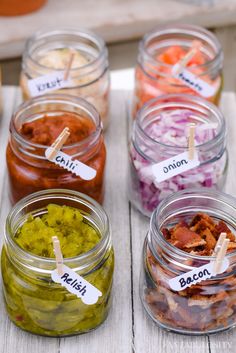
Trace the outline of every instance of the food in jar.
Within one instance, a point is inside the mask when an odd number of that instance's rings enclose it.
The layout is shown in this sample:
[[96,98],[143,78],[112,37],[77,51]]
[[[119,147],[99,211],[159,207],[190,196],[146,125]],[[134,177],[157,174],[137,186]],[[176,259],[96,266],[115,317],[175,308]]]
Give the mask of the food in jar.
[[[176,291],[170,288],[168,282],[174,275],[174,269],[178,270],[178,263],[172,266],[173,272],[166,269],[159,262],[159,265],[147,246],[146,257],[146,277],[145,302],[152,315],[159,323],[165,327],[173,328],[176,332],[201,332],[216,331],[229,326],[236,321],[236,280],[234,272],[232,268],[227,270],[227,276],[221,275],[215,277],[190,286],[184,290]],[[236,251],[236,239],[235,235],[227,224],[223,221],[219,219],[215,219],[207,214],[202,213],[198,213],[189,218],[183,218],[176,224],[162,227],[161,230],[163,239],[169,244],[190,255],[195,258],[187,257],[184,263],[187,269],[196,266],[196,256],[198,256],[198,266],[200,266],[201,261],[199,257],[202,257],[202,264],[206,263],[208,256],[211,261],[214,254],[214,248],[221,233],[225,232],[229,241],[227,252],[229,254]],[[165,257],[165,254],[158,251],[160,258]],[[167,261],[171,261],[170,257]]]
[[[131,197],[135,204],[141,204],[138,207],[144,214],[149,215],[163,199],[177,191],[194,187],[204,187],[221,189],[225,181],[225,170],[227,162],[227,154],[223,151],[214,156],[215,151],[210,151],[202,154],[200,149],[198,155],[200,161],[200,165],[187,171],[182,171],[177,175],[160,182],[157,181],[152,169],[153,165],[187,150],[188,140],[188,131],[190,122],[196,123],[195,134],[195,144],[196,148],[209,142],[214,140],[218,133],[217,127],[217,123],[207,123],[200,120],[194,121],[196,114],[192,110],[184,109],[172,109],[162,111],[150,119],[150,122],[144,124],[144,135],[148,136],[148,140],[140,140],[139,145],[131,142],[130,151],[130,179],[131,184],[130,189],[132,193]],[[156,141],[159,145],[158,150],[151,144]],[[176,166],[171,164],[170,169]]]
[[[18,127],[17,135],[19,139],[24,140],[24,148],[21,143],[19,147],[13,135],[12,135],[7,147],[6,157],[10,184],[10,193],[11,201],[14,203],[27,195],[40,190],[54,188],[65,188],[80,191],[90,196],[102,204],[104,193],[104,188],[103,184],[106,156],[105,146],[102,137],[97,130],[97,127],[93,121],[72,112],[57,112],[52,115],[51,113],[39,115],[36,119],[32,113],[32,118]],[[70,135],[62,150],[74,158],[79,160],[96,170],[96,176],[91,180],[84,180],[80,177],[66,170],[47,160],[44,155],[45,149],[53,143],[65,127],[69,127]],[[98,141],[95,137],[98,132]]]
[[45,4],[47,0],[26,0],[22,1],[16,0],[1,0],[0,5],[0,15],[3,16],[17,16],[26,14],[37,10]]
[[[50,270],[46,277],[43,266],[36,274],[28,269],[23,271],[11,260],[6,246],[4,245],[1,258],[4,289],[4,295],[6,302],[7,311],[11,319],[16,325],[25,330],[36,334],[50,336],[64,336],[87,332],[95,328],[103,322],[107,316],[110,305],[110,298],[114,263],[113,250],[109,248],[102,260],[97,261],[96,266],[90,266],[82,276],[102,293],[96,304],[90,305],[84,304],[81,299],[53,281],[50,276]],[[65,205],[50,204],[33,214],[29,215],[16,231],[13,240],[20,248],[30,254],[36,255],[30,262],[33,269],[42,258],[50,262],[55,256],[53,250],[52,237],[56,235],[60,241],[62,254],[65,260],[71,259],[71,263],[95,249],[101,241],[101,235],[97,227],[91,223],[79,209]],[[73,265],[75,272],[77,266]]]

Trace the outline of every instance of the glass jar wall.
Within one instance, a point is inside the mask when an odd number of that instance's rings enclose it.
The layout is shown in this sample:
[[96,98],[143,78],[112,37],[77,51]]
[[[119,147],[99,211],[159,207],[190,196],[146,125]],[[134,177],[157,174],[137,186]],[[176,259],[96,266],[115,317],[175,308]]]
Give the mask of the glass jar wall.
[[[106,214],[102,207],[93,200],[85,195],[73,191],[63,190],[48,190],[30,195],[16,204],[9,214],[5,225],[5,240],[1,258],[4,296],[7,312],[11,320],[22,329],[35,334],[50,336],[65,336],[85,333],[98,327],[107,317],[111,302],[111,295],[114,261],[109,222]],[[63,264],[69,267],[98,289],[102,294],[95,304],[88,305],[75,295],[70,292],[63,286],[53,281],[51,277],[52,273],[56,268],[56,260],[46,254],[51,243],[49,229],[61,239],[61,251],[68,254],[71,250],[75,251],[77,246],[79,255],[64,257]],[[99,241],[87,251],[88,243],[92,244],[94,233],[98,234]],[[42,239],[38,243],[37,238],[40,227],[43,227]],[[64,242],[61,233],[70,238],[74,241]],[[49,215],[48,204],[53,208],[53,214]],[[47,222],[43,226],[43,218],[49,216]],[[22,230],[25,225],[24,231],[27,238],[20,238],[24,235]],[[77,209],[80,213],[79,217],[84,219],[78,219]],[[79,239],[74,238],[76,234],[80,235]],[[45,249],[41,251],[42,242]]]
[[[129,184],[128,191],[130,199],[134,206],[140,210],[145,215],[150,216],[152,211],[154,210],[161,200],[177,191],[193,187],[205,187],[219,189],[223,189],[226,179],[228,162],[228,157],[226,147],[226,131],[225,120],[222,114],[216,106],[200,98],[182,94],[176,95],[172,94],[159,97],[148,102],[139,111],[133,127],[133,131],[130,146],[130,161]],[[172,170],[176,168],[175,159],[176,156],[188,151],[189,123],[195,123],[195,152],[198,157],[200,164],[189,170],[185,171],[180,170],[178,174],[172,177],[167,175],[165,180],[159,182],[156,174],[161,172],[162,166],[158,167],[161,170],[154,172],[153,167],[157,167],[160,162],[173,158],[167,167]]]
[[[144,243],[143,254],[143,266],[141,270],[140,285],[140,293],[143,304],[149,316],[161,327],[179,333],[195,335],[214,333],[234,327],[236,323],[236,278],[235,274],[236,264],[236,211],[235,206],[236,200],[230,196],[220,192],[206,189],[199,189],[195,190],[186,190],[179,192],[163,201],[153,213],[150,223],[150,228]],[[170,280],[208,263],[216,259],[213,250],[219,235],[224,231],[230,240],[225,258],[230,262],[227,270],[208,279],[188,286],[182,290],[174,290],[170,284]],[[210,242],[210,232],[212,237]]]
[[222,88],[222,76],[223,54],[221,46],[215,35],[201,27],[190,25],[165,25],[145,35],[139,46],[139,51],[135,75],[135,89],[133,106],[134,114],[149,100],[164,94],[176,94],[180,93],[196,95],[201,95],[178,79],[173,76],[173,66],[182,59],[191,50],[193,45],[196,41],[200,43],[200,48],[188,63],[186,67],[191,73],[210,84],[214,88],[214,92],[206,99],[215,104],[218,104]]
[[29,80],[54,72],[60,73],[64,73],[73,51],[73,60],[69,74],[70,84],[68,87],[61,89],[59,93],[63,93],[81,97],[85,99],[96,107],[101,117],[104,128],[108,126],[109,112],[109,87],[110,83],[109,79],[108,52],[105,43],[102,38],[92,32],[82,29],[70,29],[64,29],[38,32],[28,40],[23,56],[21,77],[20,84],[23,94],[24,99],[28,99],[32,97],[28,86]]
[[[94,107],[81,98],[70,96],[56,94],[58,95],[47,95],[34,98],[26,102],[20,106],[13,116],[10,125],[10,136],[7,148],[6,155],[10,189],[10,198],[13,204],[25,196],[40,190],[54,188],[66,188],[82,192],[90,196],[101,203],[104,195],[104,177],[106,157],[106,152],[102,134],[102,130],[100,118],[98,113]],[[96,174],[94,178],[90,180],[86,180],[63,168],[46,159],[45,154],[46,149],[53,143],[65,127],[68,127],[70,131],[70,136],[61,150],[68,155],[74,160],[78,160],[95,170]]]

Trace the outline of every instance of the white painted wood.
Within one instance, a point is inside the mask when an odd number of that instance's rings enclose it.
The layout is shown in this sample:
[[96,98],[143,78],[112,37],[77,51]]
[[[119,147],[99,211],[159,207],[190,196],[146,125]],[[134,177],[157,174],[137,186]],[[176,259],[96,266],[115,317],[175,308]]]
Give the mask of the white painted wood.
[[[127,198],[126,179],[128,159],[127,146],[128,127],[127,110],[127,100],[131,93],[124,91],[112,91],[111,124],[106,134],[106,140],[108,156],[107,163],[105,208],[109,215],[113,233],[113,239],[116,255],[116,267],[114,280],[113,301],[112,309],[107,320],[100,328],[86,335],[60,339],[40,337],[26,333],[15,327],[7,318],[3,303],[2,295],[0,290],[0,353],[43,353],[47,352],[54,353],[185,353],[220,353],[227,350],[227,353],[234,353],[236,342],[236,330],[208,337],[197,337],[183,336],[165,332],[157,327],[147,316],[142,307],[139,297],[139,276],[143,241],[148,229],[149,220],[131,207]],[[3,241],[3,224],[10,207],[7,192],[7,185],[5,169],[5,148],[7,141],[9,119],[14,108],[21,100],[19,88],[7,87],[3,89],[5,111],[0,123],[0,191],[1,203],[0,216],[1,234],[0,241]],[[234,93],[225,93],[223,97],[222,109],[226,117],[229,128],[229,153],[230,157],[229,176],[226,191],[236,196],[236,186],[235,182],[236,168],[235,157],[236,153],[235,134],[236,99]]]
[[[222,0],[207,1],[205,5],[198,5],[188,2],[173,0],[106,0],[85,0],[48,0],[48,4],[37,12],[28,15],[15,17],[0,17],[0,58],[14,57],[19,56],[22,52],[25,40],[36,31],[48,26],[61,27],[76,26],[92,28],[102,35],[106,41],[110,42],[133,39],[142,36],[143,34],[159,24],[177,22],[193,23],[209,27],[215,27],[236,23],[236,4],[234,0]],[[214,2],[214,6],[210,5]]]

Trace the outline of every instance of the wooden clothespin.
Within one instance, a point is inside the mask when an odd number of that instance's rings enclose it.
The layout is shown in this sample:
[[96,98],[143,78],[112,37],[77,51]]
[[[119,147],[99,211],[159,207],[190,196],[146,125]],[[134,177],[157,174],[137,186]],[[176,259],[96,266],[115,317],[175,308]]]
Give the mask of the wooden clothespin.
[[198,51],[201,47],[201,42],[197,40],[194,40],[192,43],[191,49],[187,52],[185,56],[175,65],[175,73],[177,73],[183,69]]
[[57,270],[59,275],[62,276],[63,274],[63,258],[60,245],[60,242],[57,236],[53,236],[52,239],[54,252],[55,254]]
[[194,158],[195,143],[194,140],[195,134],[195,130],[196,126],[195,123],[190,123],[189,125],[188,142],[188,152],[189,152],[188,154],[189,160],[193,160]]
[[227,234],[225,233],[221,233],[214,250],[213,256],[214,254],[216,257],[215,263],[214,266],[214,272],[216,276],[219,272],[221,268],[221,265],[223,261],[227,251],[229,241],[231,240],[227,239],[226,238]]
[[62,147],[68,138],[70,134],[69,129],[67,126],[57,138],[51,146],[51,151],[49,155],[46,157],[50,160],[53,160],[57,153]]
[[71,49],[70,52],[69,59],[64,72],[64,78],[63,76],[64,81],[67,81],[69,77],[70,72],[74,59],[76,52],[74,49]]

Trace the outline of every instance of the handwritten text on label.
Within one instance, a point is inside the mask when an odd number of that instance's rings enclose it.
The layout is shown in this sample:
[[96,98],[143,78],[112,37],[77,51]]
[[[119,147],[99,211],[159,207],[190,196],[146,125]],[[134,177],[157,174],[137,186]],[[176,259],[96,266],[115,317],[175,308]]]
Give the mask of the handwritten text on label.
[[35,78],[28,81],[28,87],[31,94],[31,96],[39,96],[51,91],[57,90],[62,88],[69,87],[71,84],[70,80],[65,81],[64,78],[64,73],[54,73],[55,72]]
[[[215,262],[213,261],[203,266],[198,267],[191,271],[185,273],[170,280],[169,279],[169,284],[172,289],[178,291],[184,290],[184,289],[202,281],[206,280],[214,276],[215,276],[214,269]],[[229,265],[229,261],[225,258],[222,263],[219,274],[225,272]]]
[[190,160],[189,161],[188,155],[188,151],[187,151],[183,153],[175,156],[175,157],[167,159],[159,163],[153,165],[152,167],[152,171],[155,177],[157,182],[161,182],[184,172],[193,168],[197,167],[200,163],[198,159],[197,151],[195,151],[194,155],[194,159]]
[[75,272],[70,268],[64,265],[63,266],[63,273],[60,277],[58,274],[57,269],[54,270],[51,275],[53,281],[57,283],[59,283],[63,286],[71,293],[77,295],[84,303],[85,304],[90,305],[95,304],[98,300],[98,298],[102,296],[102,292],[92,285],[82,277]]
[[[96,170],[77,160],[72,160],[70,156],[60,151],[58,151],[56,155],[51,161],[63,168],[75,174],[85,180],[93,180],[96,175]],[[46,158],[50,160],[48,157],[50,156],[51,152],[53,149],[50,147],[46,149],[45,154]]]
[[214,96],[216,92],[216,87],[207,83],[207,82],[198,77],[188,70],[183,68],[182,67],[179,71],[179,65],[177,62],[177,64],[173,66],[172,70],[173,76],[177,78],[182,81],[185,85],[189,87],[198,93],[202,96],[206,98]]

